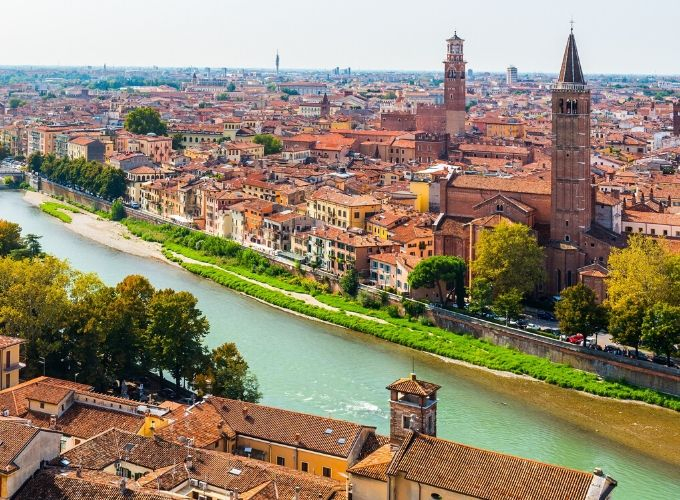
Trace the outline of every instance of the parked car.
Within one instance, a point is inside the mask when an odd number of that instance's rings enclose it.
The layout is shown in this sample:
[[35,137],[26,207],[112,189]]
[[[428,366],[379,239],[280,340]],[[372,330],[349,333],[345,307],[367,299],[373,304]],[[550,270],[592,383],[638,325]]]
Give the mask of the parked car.
[[583,334],[578,333],[567,338],[567,342],[574,344],[582,344],[584,339],[584,338]]
[[556,321],[556,317],[550,312],[549,311],[539,310],[536,315],[539,319],[541,319],[551,321]]
[[622,349],[617,345],[613,344],[609,344],[605,346],[604,351],[607,352],[617,355],[621,355],[622,353]]
[[134,209],[138,209],[140,208],[140,204],[136,202],[131,202],[130,205],[130,207]]

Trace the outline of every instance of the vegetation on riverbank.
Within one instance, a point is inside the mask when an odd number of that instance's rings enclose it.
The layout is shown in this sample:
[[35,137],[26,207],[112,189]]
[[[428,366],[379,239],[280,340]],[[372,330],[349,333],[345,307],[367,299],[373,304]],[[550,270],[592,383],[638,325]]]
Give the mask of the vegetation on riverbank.
[[495,345],[467,335],[460,335],[432,326],[409,322],[404,319],[396,320],[407,324],[383,323],[348,315],[343,311],[333,311],[314,306],[302,301],[244,280],[232,274],[214,268],[175,259],[186,269],[193,273],[210,279],[224,286],[271,304],[291,311],[386,340],[405,346],[492,369],[524,375],[566,388],[570,388],[601,396],[642,401],[680,411],[680,399],[650,390],[633,387],[622,383],[601,380],[597,375],[511,349]]
[[[368,307],[348,297],[329,293],[326,285],[317,283],[311,287],[304,282],[313,280],[302,278],[279,266],[274,265],[266,258],[229,240],[170,225],[157,225],[142,221],[127,219],[123,222],[133,233],[147,241],[155,241],[164,244],[164,255],[193,273],[210,279],[229,288],[276,306],[307,316],[416,349],[492,369],[525,375],[562,387],[574,389],[605,397],[642,401],[680,411],[680,399],[651,390],[638,388],[624,383],[601,380],[597,375],[491,343],[466,335],[457,334],[429,324],[425,321],[417,321],[395,314],[387,308]],[[238,277],[231,273],[290,292],[308,293],[321,302],[340,310],[334,311],[316,306]],[[193,260],[221,267],[224,271],[203,265],[185,262],[173,254],[179,254]],[[373,317],[384,322],[379,322],[346,314],[346,311]]]
[[44,212],[52,216],[57,218],[63,222],[68,223],[72,223],[72,218],[66,211],[73,213],[80,213],[80,211],[75,207],[60,203],[54,202],[44,202],[40,204],[40,209]]
[[67,263],[42,252],[36,235],[21,237],[20,225],[0,220],[0,313],[0,334],[20,337],[26,341],[27,375],[36,375],[44,371],[49,375],[69,379],[81,376],[78,380],[104,390],[112,386],[113,381],[146,373],[153,368],[162,380],[164,371],[170,372],[178,388],[182,379],[203,390],[213,382],[212,393],[255,402],[261,397],[256,379],[233,343],[227,343],[209,353],[203,342],[209,331],[209,323],[197,307],[197,300],[190,292],[167,289],[155,289],[144,276],[129,275],[114,287],[106,286],[96,274],[78,272]]

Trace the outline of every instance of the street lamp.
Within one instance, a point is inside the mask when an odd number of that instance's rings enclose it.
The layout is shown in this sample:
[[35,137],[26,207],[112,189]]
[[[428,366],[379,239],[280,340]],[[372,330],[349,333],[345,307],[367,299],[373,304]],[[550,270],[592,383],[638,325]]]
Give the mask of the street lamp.
[[40,361],[39,361],[43,366],[43,376],[45,376],[46,370],[46,361],[45,357],[39,357]]
[[79,372],[78,372],[74,374],[74,382],[77,382],[77,377],[79,374]]

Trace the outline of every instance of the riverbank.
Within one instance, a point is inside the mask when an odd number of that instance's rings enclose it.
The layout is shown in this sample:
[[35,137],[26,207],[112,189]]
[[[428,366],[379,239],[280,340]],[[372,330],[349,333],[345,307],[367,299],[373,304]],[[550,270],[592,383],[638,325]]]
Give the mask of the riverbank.
[[253,361],[266,386],[266,404],[317,414],[330,415],[375,426],[386,433],[386,421],[382,380],[400,376],[410,371],[414,358],[417,374],[442,385],[438,431],[442,437],[473,445],[586,470],[598,465],[621,481],[620,497],[627,498],[672,498],[680,489],[677,477],[680,420],[676,413],[647,405],[604,398],[593,397],[524,377],[498,377],[496,372],[433,356],[363,334],[288,317],[272,307],[265,308],[257,301],[242,299],[240,295],[220,291],[219,285],[179,271],[179,266],[169,267],[155,259],[140,259],[84,241],[70,227],[29,208],[17,192],[13,202],[3,204],[5,217],[22,223],[26,231],[44,235],[46,249],[63,258],[72,258],[79,268],[103,273],[109,283],[116,283],[126,275],[137,272],[152,277],[156,285],[188,290],[196,294],[211,320],[213,335],[212,346],[228,340],[237,342]]
[[[156,251],[193,273],[210,279],[224,286],[284,309],[419,350],[491,369],[530,377],[562,387],[611,398],[640,401],[680,411],[680,399],[647,389],[638,388],[614,381],[606,381],[594,374],[467,336],[455,333],[417,321],[391,316],[386,311],[367,308],[346,298],[325,293],[322,286],[311,286],[296,276],[270,265],[266,259],[229,241],[181,228],[161,226],[139,221],[126,221],[127,229],[119,224],[112,224],[83,213],[85,224],[77,232],[117,249],[126,248],[134,254],[139,254],[140,248],[149,249],[154,257],[161,258]],[[73,229],[82,225],[74,223],[66,226]],[[111,230],[118,238],[107,238]],[[141,239],[125,233],[128,229]],[[30,198],[38,198],[35,193],[27,193]]]
[[[65,225],[68,229],[84,237],[96,242],[110,247],[116,250],[141,257],[158,259],[169,263],[162,252],[161,244],[145,241],[136,237],[129,232],[125,226],[101,218],[94,214],[84,211],[77,212],[68,212],[72,222]],[[55,199],[43,193],[32,191],[25,191],[23,199],[32,205],[39,207],[44,203],[54,202]]]

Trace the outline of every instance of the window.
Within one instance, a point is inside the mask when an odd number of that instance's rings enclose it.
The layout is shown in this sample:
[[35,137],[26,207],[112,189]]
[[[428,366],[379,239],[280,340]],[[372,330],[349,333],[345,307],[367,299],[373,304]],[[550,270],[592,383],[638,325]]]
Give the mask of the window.
[[322,470],[322,475],[325,477],[331,477],[331,468],[325,467],[323,467]]
[[285,466],[285,458],[280,456],[277,456],[276,463],[277,465],[281,466]]
[[44,409],[45,405],[44,402],[40,402],[40,408],[43,409]]
[[566,241],[564,242],[568,242],[570,241],[570,237],[569,235],[565,235],[564,240]]
[[11,382],[10,374],[8,372],[5,376],[5,388],[8,388],[10,386]]
[[306,462],[301,462],[301,471],[306,472],[308,472],[308,463]]
[[407,415],[402,415],[402,428],[405,429],[410,429],[411,427],[411,417]]

